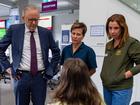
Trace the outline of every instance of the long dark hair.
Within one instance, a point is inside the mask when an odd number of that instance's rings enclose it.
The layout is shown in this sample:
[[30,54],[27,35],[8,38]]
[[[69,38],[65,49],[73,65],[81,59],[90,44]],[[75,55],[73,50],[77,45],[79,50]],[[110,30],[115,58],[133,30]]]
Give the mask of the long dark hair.
[[62,72],[60,80],[60,83],[57,88],[54,94],[54,99],[61,102],[63,105],[63,103],[67,103],[69,105],[101,105],[102,100],[100,96],[100,95],[97,90],[94,86],[92,80],[90,79],[88,67],[86,65],[81,59],[77,58],[68,58],[64,63]]

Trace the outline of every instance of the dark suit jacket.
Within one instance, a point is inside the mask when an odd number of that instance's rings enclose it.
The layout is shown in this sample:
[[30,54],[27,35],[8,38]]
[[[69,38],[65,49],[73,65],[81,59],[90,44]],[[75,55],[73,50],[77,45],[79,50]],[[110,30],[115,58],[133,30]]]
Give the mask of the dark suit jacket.
[[2,68],[0,64],[0,75],[2,72]]
[[[3,66],[5,70],[11,66],[12,68],[12,74],[15,75],[16,71],[18,68],[21,61],[22,54],[23,50],[23,45],[25,29],[25,24],[19,24],[15,25],[12,25],[8,30],[5,36],[1,41],[0,39],[0,62],[2,66]],[[45,28],[41,28],[43,27],[37,26],[41,45],[41,46],[43,58],[43,62],[45,66],[45,68],[46,74],[52,77],[57,71],[55,71],[60,58],[60,51],[55,42],[52,35],[51,31],[50,31]],[[10,44],[11,44],[12,50],[12,57],[13,63],[12,61],[11,65],[5,54],[6,49],[7,49]],[[48,60],[48,54],[50,48],[52,52],[52,58],[50,63]]]

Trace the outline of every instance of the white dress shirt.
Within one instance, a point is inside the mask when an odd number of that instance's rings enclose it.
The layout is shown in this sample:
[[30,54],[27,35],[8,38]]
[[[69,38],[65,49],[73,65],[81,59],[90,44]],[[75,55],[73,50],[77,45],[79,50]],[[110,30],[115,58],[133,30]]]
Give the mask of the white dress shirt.
[[[24,38],[23,49],[21,61],[18,69],[23,70],[31,71],[30,70],[30,66],[31,58],[30,43],[30,38],[31,34],[29,29],[28,29],[26,25],[25,26],[25,31]],[[43,68],[45,68],[43,63],[42,52],[40,44],[39,36],[38,31],[37,27],[34,33],[34,36],[36,44],[37,57],[38,71],[43,70],[45,69]]]

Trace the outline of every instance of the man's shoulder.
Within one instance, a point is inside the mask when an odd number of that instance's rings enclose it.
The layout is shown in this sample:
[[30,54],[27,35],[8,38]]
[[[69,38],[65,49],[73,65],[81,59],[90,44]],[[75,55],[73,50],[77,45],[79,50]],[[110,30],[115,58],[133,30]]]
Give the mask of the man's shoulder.
[[23,28],[24,26],[24,24],[14,24],[9,27],[11,28],[15,28],[13,29],[18,28]]
[[15,27],[20,26],[24,26],[26,24],[13,24],[10,26]]
[[51,30],[49,30],[46,28],[39,26],[37,26],[39,30],[49,32],[51,32]]

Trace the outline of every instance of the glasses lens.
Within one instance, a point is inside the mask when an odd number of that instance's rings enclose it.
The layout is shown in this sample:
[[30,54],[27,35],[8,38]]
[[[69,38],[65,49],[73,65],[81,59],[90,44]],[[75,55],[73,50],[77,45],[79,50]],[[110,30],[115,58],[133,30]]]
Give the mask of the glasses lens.
[[38,21],[38,19],[34,18],[32,18],[27,20],[31,21]]

